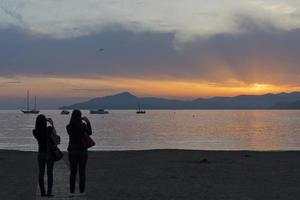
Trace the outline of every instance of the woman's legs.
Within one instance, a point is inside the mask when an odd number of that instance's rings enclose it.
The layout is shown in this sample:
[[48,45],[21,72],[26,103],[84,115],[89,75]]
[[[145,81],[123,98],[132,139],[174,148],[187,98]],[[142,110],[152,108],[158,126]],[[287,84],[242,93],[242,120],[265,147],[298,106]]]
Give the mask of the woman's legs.
[[44,180],[45,169],[46,163],[46,156],[44,154],[40,154],[39,152],[38,157],[39,173],[39,184],[41,195],[45,195]]
[[85,191],[85,177],[86,165],[88,157],[87,153],[82,153],[84,154],[80,155],[79,160],[79,183],[80,193],[84,193]]
[[53,172],[54,162],[52,161],[47,161],[47,170],[48,184],[48,188],[47,195],[51,195],[52,191],[53,181]]
[[78,160],[78,156],[75,154],[69,153],[70,170],[70,192],[73,193],[74,193],[75,189],[76,177],[77,170]]

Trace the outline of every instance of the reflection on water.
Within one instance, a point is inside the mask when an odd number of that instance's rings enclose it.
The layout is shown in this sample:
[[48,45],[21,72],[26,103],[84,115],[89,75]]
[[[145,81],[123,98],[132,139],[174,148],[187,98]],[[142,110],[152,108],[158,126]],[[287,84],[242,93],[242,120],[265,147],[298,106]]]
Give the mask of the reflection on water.
[[[159,149],[163,148],[215,150],[300,150],[300,111],[232,111],[222,110],[218,111],[214,110],[172,111],[148,111],[146,115],[138,115],[133,111],[110,111],[110,115],[89,115],[87,111],[83,111],[84,115],[88,116],[91,120],[94,133],[93,138],[98,145],[93,150],[118,150]],[[37,150],[37,145],[32,135],[36,115],[25,115],[17,111],[0,111],[0,149]],[[70,116],[60,115],[60,111],[43,111],[42,113],[53,119],[58,133],[62,136],[62,143],[61,148],[66,151],[68,138],[65,128]]]

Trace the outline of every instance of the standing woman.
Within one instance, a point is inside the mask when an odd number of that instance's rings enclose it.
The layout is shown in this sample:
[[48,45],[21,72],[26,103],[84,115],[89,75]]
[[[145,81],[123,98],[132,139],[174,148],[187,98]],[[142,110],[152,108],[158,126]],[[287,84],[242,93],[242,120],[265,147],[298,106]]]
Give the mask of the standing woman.
[[[38,155],[39,177],[39,186],[40,188],[41,196],[45,196],[52,197],[53,175],[53,171],[54,163],[53,159],[49,155],[49,150],[54,143],[50,138],[52,133],[55,133],[55,128],[52,119],[48,119],[43,115],[39,115],[36,119],[35,129],[33,130],[33,134],[36,139],[38,143],[39,148]],[[45,169],[47,165],[47,178],[48,182],[47,195],[46,193],[44,185],[44,179]],[[47,127],[47,121],[49,122],[50,126]]]
[[90,122],[87,117],[82,117],[81,111],[79,110],[74,110],[71,117],[70,122],[67,126],[67,131],[69,135],[69,143],[68,147],[70,167],[71,172],[70,173],[70,191],[71,195],[74,194],[75,190],[76,176],[77,172],[77,168],[79,168],[79,189],[81,194],[85,194],[85,173],[86,165],[88,157],[88,152],[86,147],[84,147],[83,140],[84,135],[86,134],[91,135],[92,131]]

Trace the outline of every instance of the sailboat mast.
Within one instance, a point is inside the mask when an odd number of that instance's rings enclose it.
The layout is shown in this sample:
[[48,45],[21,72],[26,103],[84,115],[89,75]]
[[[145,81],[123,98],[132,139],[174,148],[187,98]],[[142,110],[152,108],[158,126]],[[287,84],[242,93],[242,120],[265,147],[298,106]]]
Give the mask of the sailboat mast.
[[29,110],[29,90],[27,90],[27,110]]
[[35,98],[34,110],[36,110],[36,95]]

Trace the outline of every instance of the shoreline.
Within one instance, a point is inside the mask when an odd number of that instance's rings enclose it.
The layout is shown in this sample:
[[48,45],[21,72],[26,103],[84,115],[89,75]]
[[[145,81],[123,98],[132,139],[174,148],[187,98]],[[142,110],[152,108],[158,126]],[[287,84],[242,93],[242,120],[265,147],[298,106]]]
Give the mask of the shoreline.
[[[233,200],[248,199],[276,199],[289,200],[300,199],[300,151],[214,151],[165,149],[159,150],[105,151],[90,151],[87,169],[87,199],[131,199],[136,200],[143,199],[148,200],[152,199],[159,200],[172,199],[176,200],[183,199],[229,199]],[[37,186],[37,171],[36,152],[27,152],[12,150],[0,150],[0,174],[1,178],[0,183],[3,187],[0,193],[0,199],[19,199],[21,194],[25,200],[34,199]],[[64,160],[68,165],[67,153],[65,152]]]
[[[167,151],[171,151],[196,152],[228,152],[226,153],[235,152],[244,152],[263,153],[272,153],[291,152],[299,152],[300,154],[300,149],[298,150],[208,150],[188,149],[181,149],[173,148],[175,149],[169,148],[165,148],[167,149],[141,149],[135,150],[137,149],[129,150],[88,150],[88,152],[96,153],[103,152],[148,152]],[[0,147],[0,153],[3,152],[14,152],[33,153],[38,153],[38,150],[27,150],[7,149],[1,149]],[[68,153],[68,151],[66,150],[60,150],[64,153]]]

